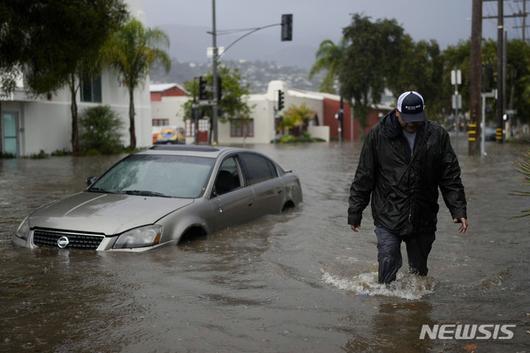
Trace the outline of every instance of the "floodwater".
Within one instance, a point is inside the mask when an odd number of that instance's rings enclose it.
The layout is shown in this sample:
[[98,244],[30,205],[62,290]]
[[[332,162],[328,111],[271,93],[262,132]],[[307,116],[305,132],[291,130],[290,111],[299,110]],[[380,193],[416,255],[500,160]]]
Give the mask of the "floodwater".
[[[118,159],[114,156],[86,158],[58,157],[42,160],[0,160],[0,351],[5,352],[454,352],[530,352],[530,246],[529,219],[511,218],[530,205],[528,199],[509,195],[525,185],[522,176],[515,171],[514,161],[528,150],[528,146],[488,144],[489,156],[482,160],[459,153],[468,200],[470,227],[468,235],[459,235],[446,208],[441,207],[437,237],[429,262],[430,275],[423,280],[403,273],[395,284],[388,288],[376,285],[376,246],[371,216],[366,209],[361,232],[354,234],[346,223],[347,196],[357,163],[360,145],[334,143],[291,146],[250,146],[275,158],[285,169],[293,169],[301,179],[305,199],[302,206],[286,214],[266,217],[252,223],[218,233],[178,246],[140,254],[45,249],[33,251],[13,246],[10,239],[20,221],[32,210],[42,204],[82,190],[86,176],[99,174]],[[421,324],[516,324],[513,340],[419,340]],[[456,151],[465,152],[465,141],[460,141]]]

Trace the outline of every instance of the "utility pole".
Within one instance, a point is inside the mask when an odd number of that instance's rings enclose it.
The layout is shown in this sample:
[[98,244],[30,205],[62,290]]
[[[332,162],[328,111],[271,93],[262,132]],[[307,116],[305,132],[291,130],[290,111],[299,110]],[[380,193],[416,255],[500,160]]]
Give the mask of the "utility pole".
[[212,63],[212,77],[213,81],[212,88],[212,117],[211,122],[213,126],[209,129],[213,131],[213,141],[210,135],[210,143],[218,144],[218,93],[217,95],[218,89],[218,74],[217,70],[218,60],[217,35],[216,26],[216,4],[215,0],[212,0],[212,44],[213,48]]
[[498,94],[496,114],[497,121],[496,140],[499,143],[503,143],[503,126],[504,104],[504,89],[503,85],[504,81],[504,0],[497,0],[498,7],[497,20],[497,90]]
[[470,63],[471,67],[470,74],[470,118],[468,134],[468,153],[471,155],[475,155],[479,153],[479,146],[478,144],[480,131],[476,128],[478,123],[481,111],[481,51],[482,29],[482,0],[473,0],[472,5],[472,19]]

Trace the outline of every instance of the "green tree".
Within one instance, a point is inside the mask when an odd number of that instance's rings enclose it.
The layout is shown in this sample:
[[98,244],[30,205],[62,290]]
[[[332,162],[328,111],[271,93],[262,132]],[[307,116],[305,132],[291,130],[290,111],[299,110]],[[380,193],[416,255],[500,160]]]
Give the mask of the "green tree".
[[158,29],[144,27],[140,20],[132,19],[111,36],[105,47],[105,56],[110,65],[116,69],[120,77],[121,82],[127,87],[129,94],[129,118],[130,148],[136,148],[135,120],[134,92],[139,85],[145,80],[153,63],[157,61],[164,65],[166,72],[170,70],[171,60],[165,49],[169,47],[169,40],[166,34],[162,31]]
[[[506,94],[507,108],[518,110],[516,116],[520,121],[528,121],[528,115],[527,113],[530,109],[530,78],[530,44],[524,42],[520,40],[512,40],[507,43]],[[442,82],[441,88],[446,105],[450,110],[451,104],[451,97],[453,90],[450,81],[450,71],[455,68],[462,70],[462,86],[460,86],[460,92],[462,96],[464,110],[468,110],[469,94],[469,77],[470,65],[469,58],[470,46],[469,41],[464,41],[453,46],[449,46],[442,54],[443,67]],[[496,48],[496,41],[489,39],[483,41],[482,48],[482,61],[483,65],[482,86],[482,91],[489,91],[496,88],[497,67]]]
[[506,90],[507,98],[507,109],[513,109],[517,111],[515,117],[522,121],[529,122],[530,102],[530,44],[521,40],[511,40],[507,46],[507,86]]
[[320,85],[320,91],[335,94],[336,92],[335,87],[335,83],[338,77],[338,73],[343,59],[345,48],[345,43],[343,39],[339,44],[335,44],[332,40],[328,39],[322,41],[316,54],[316,58],[315,62],[311,68],[308,78],[312,79],[315,75],[324,70],[327,71]]
[[[0,3],[0,86],[5,94],[14,90],[16,78],[23,68],[27,91],[37,95],[55,91],[69,82],[73,73],[77,72],[80,65],[99,51],[111,31],[128,16],[126,6],[122,0],[73,0],[69,1],[53,0],[5,0]],[[74,151],[78,148],[77,121],[76,114],[72,114],[72,142]]]
[[69,1],[53,0],[7,0],[0,3],[0,20],[2,31],[0,37],[0,69],[7,71],[23,67],[26,81],[31,92],[38,94],[54,91],[61,87],[66,83],[73,68],[90,52],[98,49],[107,38],[110,30],[115,22],[127,16],[126,5],[120,0],[73,0]]
[[[67,85],[70,93],[71,131],[71,137],[72,151],[74,155],[80,153],[79,128],[77,98],[81,83],[85,79],[91,79],[101,74],[102,70],[105,65],[104,56],[104,44],[109,38],[123,23],[127,17],[118,12],[115,17],[107,18],[103,26],[106,30],[107,36],[104,40],[99,42],[101,46],[92,48],[86,51],[84,56],[72,67],[67,81]],[[96,13],[92,16],[105,16],[105,13]],[[102,19],[98,18],[98,22]]]
[[371,104],[376,104],[380,101],[386,85],[397,77],[401,63],[404,33],[403,28],[399,26],[395,20],[379,20],[372,22],[369,17],[354,14],[350,25],[343,30],[344,39],[346,43],[345,53],[338,73],[341,91],[341,95],[351,102],[354,113],[359,119],[362,129],[366,128],[368,110]]
[[[233,119],[244,120],[250,119],[251,108],[245,98],[250,94],[248,85],[241,84],[241,77],[239,70],[225,66],[220,66],[218,73],[221,80],[222,92],[222,96],[219,102],[219,120],[223,123]],[[193,112],[195,111],[198,117],[207,117],[211,118],[212,114],[212,108],[208,105],[198,107],[194,110],[194,101],[190,100],[184,104],[184,115],[185,119],[193,119]],[[196,101],[199,91],[198,82],[195,80],[191,80],[184,83],[185,88],[192,96]],[[207,87],[212,87],[213,77],[211,73],[206,74]],[[211,90],[208,93],[208,100],[212,99]],[[213,126],[210,123],[210,128]]]
[[444,96],[444,91],[441,86],[443,78],[443,63],[440,48],[435,40],[414,42],[409,35],[405,35],[403,39],[402,59],[396,77],[388,81],[387,87],[393,92],[396,97],[404,91],[413,90],[420,92],[427,103],[426,106],[427,113],[430,119],[440,120],[443,116],[442,112],[445,105]]

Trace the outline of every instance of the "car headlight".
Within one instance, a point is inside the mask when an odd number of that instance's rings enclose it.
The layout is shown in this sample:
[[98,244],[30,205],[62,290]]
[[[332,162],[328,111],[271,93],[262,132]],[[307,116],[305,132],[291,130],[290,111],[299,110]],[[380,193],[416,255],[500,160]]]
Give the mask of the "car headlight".
[[137,228],[127,231],[119,236],[113,247],[114,248],[134,248],[150,246],[155,245],[160,243],[162,232],[162,225],[151,225]]
[[30,230],[28,218],[27,216],[20,224],[16,232],[16,236],[22,239],[27,240]]

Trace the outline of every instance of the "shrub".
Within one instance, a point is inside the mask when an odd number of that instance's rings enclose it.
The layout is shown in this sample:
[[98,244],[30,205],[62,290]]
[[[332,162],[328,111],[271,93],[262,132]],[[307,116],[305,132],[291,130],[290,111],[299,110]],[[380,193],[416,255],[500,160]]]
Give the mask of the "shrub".
[[12,159],[16,157],[14,154],[8,153],[1,153],[0,156],[0,158],[5,159]]
[[112,154],[121,152],[123,148],[120,138],[120,131],[122,127],[122,122],[117,114],[108,106],[98,106],[85,109],[80,121],[81,125],[81,137],[80,135],[81,149],[84,154]]
[[49,157],[50,156],[41,149],[39,152],[39,153],[29,155],[29,158],[32,159],[45,159]]
[[73,154],[71,152],[66,150],[67,149],[60,149],[62,150],[57,150],[51,153],[51,156],[57,157],[68,156]]

